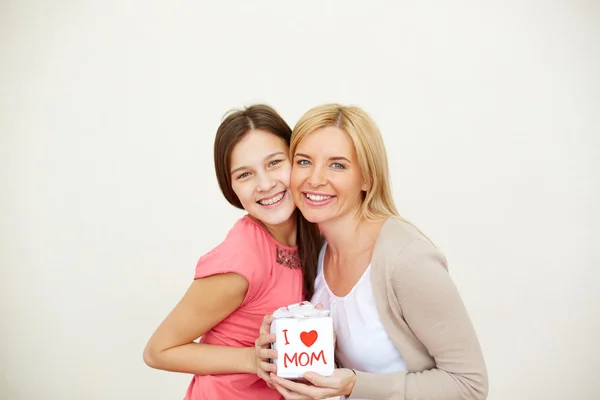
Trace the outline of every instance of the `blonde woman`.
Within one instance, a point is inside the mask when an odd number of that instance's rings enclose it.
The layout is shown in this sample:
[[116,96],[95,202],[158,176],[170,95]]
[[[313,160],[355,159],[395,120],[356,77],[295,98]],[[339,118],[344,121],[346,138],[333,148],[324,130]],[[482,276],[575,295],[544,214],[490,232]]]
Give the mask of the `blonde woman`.
[[391,194],[387,158],[381,134],[372,119],[360,108],[330,104],[311,109],[300,119],[293,131],[290,149],[293,164],[290,187],[295,203],[308,221],[317,223],[326,240],[319,257],[313,304],[320,303],[331,310],[337,336],[336,357],[341,367],[330,378],[309,372],[305,377],[308,383],[278,378],[267,358],[277,358],[276,351],[266,348],[273,339],[268,333],[272,317],[266,316],[256,345],[260,368],[259,375],[287,399],[321,399],[334,396],[347,396],[354,399],[423,399],[466,400],[485,399],[488,391],[486,367],[476,333],[459,294],[448,272],[445,256],[416,227],[399,216]]

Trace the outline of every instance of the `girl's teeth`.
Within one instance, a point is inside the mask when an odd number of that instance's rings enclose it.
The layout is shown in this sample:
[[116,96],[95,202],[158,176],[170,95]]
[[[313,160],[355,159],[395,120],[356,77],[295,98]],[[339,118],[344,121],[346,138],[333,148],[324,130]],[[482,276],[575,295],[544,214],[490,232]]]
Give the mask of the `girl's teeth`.
[[275,197],[267,200],[263,200],[259,201],[260,204],[265,205],[271,205],[276,203],[282,199],[284,195],[284,193],[281,193]]
[[311,200],[314,201],[322,201],[330,199],[332,196],[315,195],[306,193],[308,194],[305,195]]

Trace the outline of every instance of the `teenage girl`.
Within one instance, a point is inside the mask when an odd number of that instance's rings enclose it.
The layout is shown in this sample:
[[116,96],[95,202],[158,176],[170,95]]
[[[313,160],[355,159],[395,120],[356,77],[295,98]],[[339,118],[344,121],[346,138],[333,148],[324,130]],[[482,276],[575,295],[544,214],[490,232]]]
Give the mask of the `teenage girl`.
[[264,316],[283,306],[312,298],[320,242],[318,227],[308,222],[297,211],[289,189],[291,165],[288,155],[291,129],[275,110],[265,105],[255,105],[227,115],[218,129],[214,144],[214,159],[216,175],[223,194],[227,201],[236,207],[244,210],[248,213],[235,223],[221,244],[200,258],[197,264],[193,281],[184,296],[153,334],[144,351],[144,361],[151,367],[169,371],[194,374],[185,398],[189,400],[210,399],[280,399],[281,395],[257,376],[257,359],[255,355],[255,340]]

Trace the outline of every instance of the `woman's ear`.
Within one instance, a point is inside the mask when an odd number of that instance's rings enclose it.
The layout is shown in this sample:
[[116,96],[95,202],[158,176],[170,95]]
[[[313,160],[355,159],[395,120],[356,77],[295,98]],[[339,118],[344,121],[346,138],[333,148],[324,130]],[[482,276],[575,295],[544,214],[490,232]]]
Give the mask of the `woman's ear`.
[[363,183],[361,187],[361,190],[365,192],[370,188],[371,184],[370,185],[370,180],[366,179],[363,179]]

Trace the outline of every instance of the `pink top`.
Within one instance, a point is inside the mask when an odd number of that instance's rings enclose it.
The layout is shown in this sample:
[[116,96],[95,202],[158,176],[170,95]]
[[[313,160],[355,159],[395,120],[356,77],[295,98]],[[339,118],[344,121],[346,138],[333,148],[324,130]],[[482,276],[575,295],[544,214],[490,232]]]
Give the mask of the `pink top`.
[[[195,274],[195,279],[222,273],[236,273],[246,278],[249,284],[247,293],[240,307],[204,335],[199,342],[203,343],[239,347],[253,347],[264,316],[273,312],[280,307],[303,301],[303,281],[297,247],[287,247],[277,242],[262,225],[247,216],[238,220],[222,243],[199,259]],[[268,387],[265,382],[255,374],[225,374],[223,375],[195,375],[188,389],[185,400],[252,399],[278,400],[282,398],[277,391]]]

